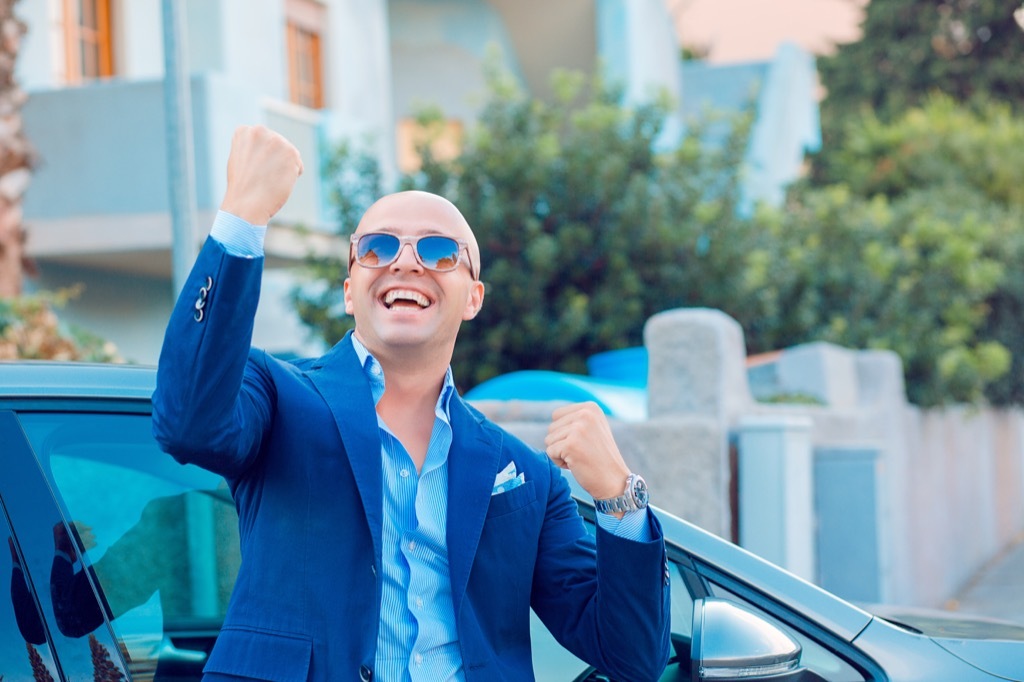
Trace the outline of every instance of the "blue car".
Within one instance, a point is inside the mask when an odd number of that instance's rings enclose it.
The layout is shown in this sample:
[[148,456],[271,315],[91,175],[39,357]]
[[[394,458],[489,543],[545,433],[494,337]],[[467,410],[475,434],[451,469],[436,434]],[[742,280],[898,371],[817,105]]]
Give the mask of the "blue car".
[[[197,680],[219,631],[240,561],[236,511],[224,481],[197,467],[180,465],[157,448],[150,431],[150,399],[156,378],[154,368],[45,363],[0,363],[0,532],[8,548],[0,552],[0,576],[10,583],[10,599],[0,599],[0,677],[3,681],[148,680],[183,682]],[[1024,626],[888,609],[885,619],[842,600],[670,514],[660,512],[669,547],[674,655],[661,680],[958,681],[1007,679],[1024,681]],[[543,682],[596,682],[609,679],[560,648],[535,617],[533,637],[535,676]],[[592,525],[594,512],[585,496],[578,496],[581,513]]]

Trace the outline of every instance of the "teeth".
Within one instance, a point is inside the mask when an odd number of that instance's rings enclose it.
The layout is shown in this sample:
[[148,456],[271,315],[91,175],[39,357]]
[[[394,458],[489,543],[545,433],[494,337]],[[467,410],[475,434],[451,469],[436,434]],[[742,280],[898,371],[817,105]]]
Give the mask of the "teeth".
[[387,306],[391,306],[396,300],[401,299],[408,300],[414,302],[421,307],[427,307],[430,301],[424,296],[417,292],[409,290],[394,289],[388,291],[385,295],[384,300]]

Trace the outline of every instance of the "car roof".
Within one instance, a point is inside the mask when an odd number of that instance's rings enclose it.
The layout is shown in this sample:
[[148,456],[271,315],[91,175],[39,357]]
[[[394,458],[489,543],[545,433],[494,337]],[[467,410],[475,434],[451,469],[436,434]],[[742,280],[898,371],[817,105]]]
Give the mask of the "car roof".
[[71,398],[150,399],[154,390],[156,381],[156,369],[151,366],[39,361],[16,361],[12,362],[0,362],[0,399],[17,398]]

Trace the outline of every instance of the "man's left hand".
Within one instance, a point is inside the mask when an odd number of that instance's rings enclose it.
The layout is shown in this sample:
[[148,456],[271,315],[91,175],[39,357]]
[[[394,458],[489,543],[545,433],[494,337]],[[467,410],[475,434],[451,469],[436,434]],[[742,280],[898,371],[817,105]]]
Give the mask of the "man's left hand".
[[604,413],[596,403],[587,402],[562,407],[555,410],[545,440],[546,452],[555,464],[561,468],[570,470],[578,483],[595,499],[613,498],[623,494],[630,471],[626,465],[613,437],[610,425]]

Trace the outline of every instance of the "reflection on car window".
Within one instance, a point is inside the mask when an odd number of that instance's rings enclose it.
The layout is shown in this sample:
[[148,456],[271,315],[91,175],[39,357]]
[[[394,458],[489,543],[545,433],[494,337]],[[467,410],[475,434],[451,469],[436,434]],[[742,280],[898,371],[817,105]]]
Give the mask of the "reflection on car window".
[[0,561],[0,575],[10,580],[9,600],[0,598],[0,672],[0,679],[25,680],[58,679],[52,653],[40,612],[30,589],[14,539],[2,507],[0,507],[0,539]]
[[742,605],[785,632],[800,644],[802,649],[801,664],[831,682],[864,682],[865,678],[844,660],[803,633],[793,629],[764,610],[726,588],[710,580],[711,589],[713,596],[723,598]]
[[[179,465],[160,451],[152,438],[149,416],[117,414],[22,414],[22,423],[71,523],[77,542],[105,600],[113,628],[134,675],[157,680],[191,667],[197,677],[224,615],[239,564],[236,511],[221,478],[196,467]],[[81,589],[74,582],[67,590]]]

